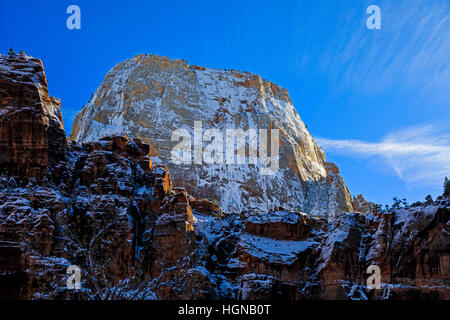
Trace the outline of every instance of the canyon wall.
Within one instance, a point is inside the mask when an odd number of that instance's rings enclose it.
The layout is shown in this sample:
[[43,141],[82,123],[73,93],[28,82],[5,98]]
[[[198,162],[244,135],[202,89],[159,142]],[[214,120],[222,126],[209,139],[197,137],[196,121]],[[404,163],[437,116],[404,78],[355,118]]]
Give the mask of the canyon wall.
[[[330,219],[288,209],[264,210],[248,209],[237,214],[223,211],[217,202],[193,196],[175,183],[174,173],[165,165],[152,163],[151,151],[158,146],[158,141],[147,144],[137,138],[107,134],[96,141],[80,143],[62,138],[63,129],[59,102],[49,97],[41,61],[27,56],[2,57],[0,61],[1,97],[0,116],[3,157],[0,168],[0,298],[15,299],[335,299],[450,299],[450,198],[442,196],[433,204],[396,210],[382,211],[375,214],[342,213]],[[381,289],[372,289],[367,286],[367,267],[377,265],[381,271]],[[67,267],[77,265],[81,271],[81,289],[69,289]],[[329,175],[340,176],[336,166],[323,164]],[[15,125],[23,130],[12,130]]]
[[[352,211],[351,197],[335,165],[327,162],[324,153],[312,138],[293,105],[287,90],[255,74],[233,70],[221,70],[189,65],[186,61],[151,55],[139,55],[115,66],[109,72],[86,106],[78,113],[72,128],[71,138],[80,142],[93,141],[107,134],[119,133],[138,138],[150,145],[152,160],[167,164],[173,175],[174,183],[183,187],[196,197],[215,197],[225,211],[236,212],[249,209],[270,210],[281,206],[291,209],[301,210],[315,216],[334,216],[344,211]],[[173,164],[170,153],[179,140],[171,141],[172,133],[178,129],[185,129],[194,136],[194,121],[201,121],[203,129],[218,129],[224,136],[227,129],[279,129],[279,170],[273,175],[261,175],[261,164],[249,164],[247,152],[246,165],[236,164]]]

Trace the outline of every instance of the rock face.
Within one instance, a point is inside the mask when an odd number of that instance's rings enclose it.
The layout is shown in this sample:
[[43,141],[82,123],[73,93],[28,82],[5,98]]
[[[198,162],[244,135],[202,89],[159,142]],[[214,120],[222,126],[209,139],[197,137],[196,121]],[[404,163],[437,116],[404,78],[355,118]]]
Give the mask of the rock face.
[[[346,213],[329,222],[323,219],[312,218],[298,212],[280,211],[251,214],[234,221],[220,221],[195,212],[197,234],[202,234],[208,239],[211,262],[209,269],[227,275],[236,288],[235,297],[245,299],[350,299],[354,300],[391,299],[450,299],[449,261],[450,253],[449,220],[450,215],[449,198],[443,204],[391,211],[368,216],[358,213]],[[367,268],[373,265],[380,267],[380,289],[372,289],[367,286]]]
[[354,211],[366,214],[375,213],[376,213],[378,209],[377,208],[375,203],[366,200],[362,194],[358,194],[358,195],[353,197],[352,204]]
[[[124,290],[137,298],[150,298],[159,290],[153,284],[142,288],[143,280],[161,275],[161,270],[183,258],[187,250],[188,235],[193,229],[192,211],[186,193],[174,195],[167,166],[153,166],[149,157],[149,146],[136,139],[130,140],[126,137],[106,136],[98,141],[81,145],[71,141],[67,142],[62,124],[59,101],[48,96],[45,76],[41,61],[27,56],[2,56],[0,68],[2,108],[0,113],[2,128],[0,139],[4,151],[0,171],[0,281],[1,285],[0,298],[64,298],[72,295],[65,285],[67,267],[73,264],[83,269],[83,289],[80,298],[104,298],[122,297]],[[165,290],[166,297],[171,297],[170,290]],[[138,291],[130,293],[130,286]],[[140,280],[139,284],[130,280]]]
[[[152,163],[149,153],[155,145],[147,145],[137,138],[109,135],[95,141],[81,144],[63,139],[49,139],[63,127],[50,113],[46,113],[46,95],[36,95],[34,99],[8,98],[22,89],[15,86],[18,77],[32,79],[43,73],[42,64],[36,59],[15,56],[1,60],[0,79],[10,78],[2,83],[2,101],[6,101],[3,122],[22,124],[22,110],[33,109],[32,114],[49,125],[43,125],[33,117],[36,124],[30,138],[27,130],[18,131],[12,140],[10,131],[2,131],[0,138],[4,149],[28,156],[24,150],[37,152],[43,159],[31,158],[26,163],[19,158],[5,158],[0,170],[0,298],[17,299],[427,299],[450,299],[450,198],[443,196],[433,205],[380,212],[375,214],[343,213],[329,220],[282,208],[270,211],[248,210],[236,214],[224,212],[215,200],[197,199],[187,193],[185,188],[172,186],[173,175],[166,166]],[[370,289],[366,284],[366,270],[369,265],[377,265],[381,271],[381,289]],[[74,265],[81,270],[81,290],[68,288],[67,268]],[[339,183],[339,173],[334,165],[324,164],[330,178],[320,183],[328,184]],[[9,66],[21,62],[20,73]],[[26,95],[31,85],[24,81]],[[45,77],[37,82],[43,84]]]
[[11,175],[15,175],[23,177],[42,177],[49,163],[49,156],[51,153],[54,160],[63,158],[65,150],[64,146],[66,138],[62,123],[62,119],[59,100],[49,96],[44,69],[41,61],[24,55],[11,57],[1,56],[0,61],[0,168],[6,171]]
[[[68,293],[65,283],[66,268],[73,264],[83,268],[83,286],[87,289],[82,292],[82,298],[112,298],[109,288],[119,285],[128,288],[130,279],[144,281],[160,274],[163,268],[174,265],[187,253],[188,235],[193,229],[193,219],[187,196],[173,195],[165,185],[170,184],[170,178],[161,179],[167,172],[165,167],[152,167],[147,152],[149,147],[138,140],[130,141],[123,137],[105,137],[98,142],[81,145],[70,142],[66,149],[67,161],[57,164],[63,167],[62,174],[56,177],[44,176],[45,182],[37,184],[2,176],[0,192],[0,253],[4,259],[0,259],[0,282],[7,284],[2,293],[2,298],[65,298]],[[152,297],[154,293],[141,288],[136,298]],[[168,290],[165,297],[172,297]]]
[[[346,293],[349,298],[360,299],[450,299],[450,283],[448,275],[450,271],[449,201],[448,197],[444,205],[435,205],[403,209],[366,216],[358,213],[343,215],[328,225],[328,232],[319,257],[316,275],[319,280],[321,290],[315,293],[319,297],[342,299]],[[381,271],[381,290],[367,290],[364,283],[368,276],[365,271],[369,265],[377,265]]]
[[[149,144],[152,159],[167,164],[173,175],[174,184],[183,187],[196,198],[213,197],[217,199],[224,210],[238,212],[249,209],[270,210],[282,206],[292,209],[300,209],[312,215],[332,216],[343,211],[352,211],[351,197],[335,165],[326,162],[324,153],[312,138],[293,106],[286,90],[249,72],[211,69],[190,65],[185,61],[150,55],[140,55],[115,66],[107,75],[88,103],[77,116],[72,129],[71,138],[81,142],[97,140],[104,135],[120,132],[126,133],[131,137],[137,137]],[[261,175],[261,166],[248,164],[248,155],[245,165],[235,164],[192,165],[184,164],[179,165],[171,162],[171,151],[178,142],[170,140],[175,129],[185,129],[193,136],[194,121],[202,121],[202,129],[219,129],[224,136],[226,129],[279,129],[280,142],[279,157],[279,169],[274,175]]]

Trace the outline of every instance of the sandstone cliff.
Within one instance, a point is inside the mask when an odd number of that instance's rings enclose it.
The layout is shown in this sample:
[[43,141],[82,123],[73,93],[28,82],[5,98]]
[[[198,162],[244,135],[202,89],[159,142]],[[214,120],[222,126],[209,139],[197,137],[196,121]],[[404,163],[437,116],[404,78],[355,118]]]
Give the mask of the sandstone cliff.
[[[73,125],[71,137],[79,142],[96,140],[104,135],[114,133],[125,133],[132,137],[137,137],[150,144],[153,160],[167,164],[174,177],[174,183],[185,188],[196,197],[216,197],[224,210],[238,212],[246,209],[269,210],[281,206],[292,209],[300,209],[312,215],[333,216],[344,211],[352,211],[351,197],[336,167],[326,162],[324,153],[311,136],[295,109],[286,90],[252,73],[232,70],[221,70],[192,66],[182,60],[171,60],[164,57],[149,55],[139,55],[112,68],[89,102],[78,114]],[[194,121],[202,121],[203,130],[216,128],[223,132],[227,129],[280,129],[279,171],[273,175],[262,176],[260,167],[248,164],[248,157],[245,165],[218,164],[210,165],[176,165],[171,162],[170,153],[177,142],[171,142],[172,131],[182,128],[193,134]]]
[[[149,155],[156,144],[149,145],[136,138],[110,135],[95,141],[81,144],[52,136],[63,131],[60,115],[56,117],[59,104],[47,104],[47,94],[36,94],[32,87],[47,89],[41,61],[27,57],[1,58],[0,69],[2,101],[0,112],[2,125],[15,124],[26,128],[13,134],[7,129],[0,132],[4,150],[10,150],[0,167],[0,298],[39,299],[333,299],[449,299],[450,285],[450,198],[444,197],[433,205],[380,212],[376,214],[343,213],[331,219],[314,217],[298,211],[279,209],[270,211],[248,210],[235,214],[223,212],[218,204],[206,199],[196,199],[183,189],[172,184],[173,175],[166,166],[153,164]],[[381,271],[381,289],[369,289],[366,284],[368,265],[377,265]],[[81,290],[67,288],[67,267],[77,265],[81,270]],[[340,176],[337,167],[325,163],[329,175]],[[24,162],[9,154],[21,154],[28,160]],[[36,81],[16,84],[20,77]],[[24,124],[23,109],[29,116]],[[20,68],[11,68],[20,63]]]
[[46,79],[43,66],[40,60],[24,55],[9,57],[0,55],[0,167],[11,175],[40,178],[46,169],[50,159],[51,154],[56,161],[64,156],[66,136],[63,127],[59,100],[49,96]]

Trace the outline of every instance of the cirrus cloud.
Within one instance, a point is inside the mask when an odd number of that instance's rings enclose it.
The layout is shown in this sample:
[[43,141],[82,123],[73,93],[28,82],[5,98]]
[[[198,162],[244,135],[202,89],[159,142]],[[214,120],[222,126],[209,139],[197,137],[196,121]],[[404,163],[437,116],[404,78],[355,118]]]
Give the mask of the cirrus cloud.
[[387,134],[378,142],[371,142],[356,140],[337,140],[322,138],[314,138],[326,152],[367,158],[385,164],[401,179],[411,186],[422,184],[420,185],[434,186],[441,185],[444,176],[450,176],[450,128],[447,124],[442,126],[436,125],[424,125],[409,128]]

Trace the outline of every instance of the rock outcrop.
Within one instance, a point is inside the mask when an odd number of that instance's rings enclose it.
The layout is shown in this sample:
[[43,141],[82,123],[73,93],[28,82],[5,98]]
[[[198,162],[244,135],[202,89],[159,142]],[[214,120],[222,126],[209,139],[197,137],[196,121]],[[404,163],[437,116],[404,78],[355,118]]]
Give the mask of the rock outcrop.
[[70,265],[80,266],[83,270],[85,290],[82,297],[110,298],[108,289],[128,279],[139,279],[143,281],[156,277],[168,266],[176,265],[186,255],[189,236],[193,229],[192,212],[186,197],[172,194],[170,189],[165,189],[163,180],[159,177],[167,168],[152,165],[145,151],[149,147],[136,139],[129,142],[125,137],[112,136],[103,138],[100,142],[81,145],[69,141],[66,151],[67,160],[57,165],[63,167],[62,174],[52,179],[48,175],[43,183],[2,176],[0,195],[0,251],[5,259],[0,260],[0,281],[12,281],[16,284],[3,293],[3,297],[24,298],[65,298],[67,293],[64,283],[66,268]]
[[358,194],[358,195],[353,197],[352,204],[354,211],[357,212],[367,214],[376,213],[380,210],[375,203],[366,200],[362,194]]
[[24,55],[18,56],[0,56],[0,168],[9,174],[24,177],[32,177],[39,178],[43,176],[49,162],[49,156],[56,160],[61,160],[64,156],[66,136],[63,127],[59,100],[49,96],[46,79],[43,66],[40,60]]
[[[132,137],[137,137],[149,144],[153,159],[166,164],[172,173],[174,184],[183,187],[196,198],[217,198],[223,210],[237,212],[250,209],[271,210],[282,206],[303,211],[316,216],[336,215],[344,211],[352,211],[351,197],[335,165],[326,162],[324,153],[311,136],[295,109],[286,90],[252,73],[232,70],[220,70],[188,65],[185,61],[150,55],[140,55],[115,66],[107,75],[88,103],[78,114],[72,128],[71,138],[81,142],[94,141],[107,134],[122,132]],[[227,129],[279,129],[279,170],[273,175],[261,175],[261,165],[249,164],[247,152],[246,164],[224,164],[203,165],[174,164],[171,160],[171,151],[178,142],[170,140],[175,129],[185,129],[194,136],[194,121],[201,121],[203,130],[218,129],[224,136]]]
[[[193,218],[187,195],[183,198],[172,193],[170,176],[166,166],[153,166],[149,154],[149,146],[138,139],[131,140],[121,136],[105,136],[97,142],[78,144],[73,141],[67,142],[62,124],[59,101],[48,97],[47,85],[41,61],[27,56],[0,57],[1,100],[0,117],[3,130],[0,134],[3,156],[0,171],[0,280],[2,284],[1,298],[66,298],[68,293],[64,282],[67,277],[66,270],[69,265],[77,265],[82,268],[84,277],[82,297],[107,298],[114,294],[108,291],[112,286],[139,286],[130,279],[140,279],[143,284],[146,278],[157,277],[168,265],[172,265],[185,256],[189,235],[193,229]],[[158,288],[140,288],[138,297],[143,298],[154,295]]]
[[[382,212],[374,215],[364,215],[357,213],[344,215],[329,224],[326,239],[323,245],[316,270],[316,275],[320,285],[320,289],[316,297],[325,298],[341,299],[347,297],[355,299],[450,299],[450,283],[448,275],[450,271],[449,199],[447,198],[445,205],[434,205]],[[367,290],[366,283],[367,276],[366,271],[371,264],[379,267],[381,271],[381,290]]]
[[[154,146],[126,136],[107,135],[96,141],[79,144],[74,141],[51,137],[63,129],[60,114],[48,112],[47,95],[27,96],[34,86],[41,89],[45,81],[41,62],[31,57],[1,57],[0,73],[2,98],[0,113],[6,131],[1,131],[2,150],[27,157],[34,152],[42,158],[4,157],[0,170],[0,298],[21,299],[450,299],[450,198],[443,195],[436,204],[367,214],[343,213],[329,219],[279,207],[270,211],[246,210],[235,214],[223,211],[215,199],[196,199],[183,188],[172,185],[173,174],[166,165],[152,163],[149,154]],[[22,125],[22,110],[32,110],[29,124],[34,126],[31,137],[28,130],[18,131],[12,139],[9,123]],[[381,289],[370,289],[367,285],[367,267],[377,265],[381,271]],[[77,290],[67,287],[68,267],[76,265],[81,271],[81,288]],[[338,188],[340,176],[335,166],[325,164],[330,178],[321,182]],[[23,98],[16,79],[35,79],[34,85],[24,81]],[[10,66],[22,63],[19,69]]]

